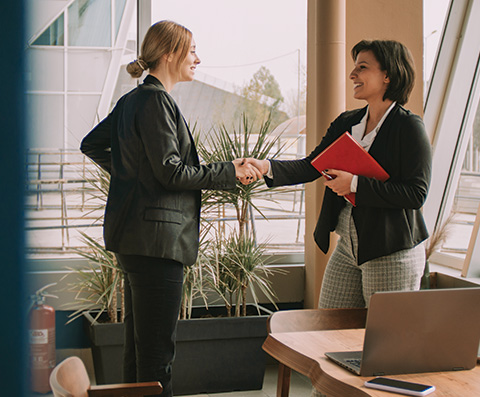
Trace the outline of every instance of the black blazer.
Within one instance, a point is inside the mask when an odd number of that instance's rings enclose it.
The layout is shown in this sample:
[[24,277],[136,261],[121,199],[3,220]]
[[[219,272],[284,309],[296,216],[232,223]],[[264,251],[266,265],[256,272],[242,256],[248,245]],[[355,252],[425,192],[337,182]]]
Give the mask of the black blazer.
[[[420,209],[426,199],[430,184],[432,155],[431,148],[422,119],[397,104],[391,111],[382,125],[371,147],[369,152],[390,175],[389,181],[383,182],[359,175],[356,197],[356,205],[352,212],[358,235],[358,264],[405,249],[412,248],[428,237],[428,232]],[[311,164],[311,160],[342,134],[347,131],[351,133],[352,126],[358,124],[365,114],[367,108],[344,112],[333,122],[319,145],[304,159],[288,161],[271,161],[273,176],[273,180],[266,178],[267,185],[272,186],[289,185],[310,182],[322,176]],[[329,249],[330,232],[335,230],[340,212],[345,205],[345,200],[326,188],[321,211],[314,234],[315,242],[325,254]]]
[[104,225],[104,236],[106,248],[111,251],[123,254],[132,254],[172,259],[186,265],[195,264],[198,250],[201,195],[201,189],[234,189],[236,182],[234,165],[230,162],[223,162],[206,165],[200,165],[192,136],[178,107],[158,79],[148,74],[143,83],[120,99],[111,113],[84,138],[81,144],[81,151],[111,174],[110,188],[106,207]]

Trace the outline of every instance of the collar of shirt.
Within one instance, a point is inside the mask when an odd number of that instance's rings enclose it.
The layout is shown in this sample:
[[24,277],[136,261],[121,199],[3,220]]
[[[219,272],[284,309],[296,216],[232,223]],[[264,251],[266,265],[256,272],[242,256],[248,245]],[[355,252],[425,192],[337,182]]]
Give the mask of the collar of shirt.
[[[363,136],[365,131],[367,122],[368,114],[368,107],[365,114],[360,123],[353,126],[351,130],[353,138],[360,143],[363,148],[368,152],[376,136],[384,121],[390,112],[393,108],[397,102],[393,102],[387,110],[375,128],[369,133],[365,137]],[[353,175],[350,188],[351,192],[356,193],[358,184],[358,175]]]
[[367,106],[367,111],[362,119],[359,124],[352,126],[352,135],[356,141],[360,143],[365,150],[369,150],[376,136],[384,121],[390,112],[393,108],[397,102],[393,102],[387,110],[375,128],[364,136],[365,131],[369,112],[369,108]]

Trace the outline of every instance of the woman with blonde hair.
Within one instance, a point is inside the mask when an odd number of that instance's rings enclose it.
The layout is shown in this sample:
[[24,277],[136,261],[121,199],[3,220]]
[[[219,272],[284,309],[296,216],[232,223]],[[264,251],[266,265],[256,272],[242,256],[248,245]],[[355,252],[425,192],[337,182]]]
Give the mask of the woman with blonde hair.
[[148,71],[144,82],[121,98],[111,113],[84,138],[81,145],[82,152],[111,174],[111,178],[104,223],[104,236],[106,248],[114,253],[125,276],[125,300],[126,304],[125,323],[124,381],[128,383],[159,380],[165,388],[161,396],[172,397],[171,372],[175,351],[176,329],[180,309],[184,267],[195,263],[198,250],[201,189],[234,189],[237,178],[244,183],[252,182],[262,175],[251,165],[242,165],[242,160],[201,165],[188,127],[176,103],[169,93],[177,82],[193,80],[196,67],[200,63],[191,31],[172,21],[160,21],[149,28],[141,47],[141,55],[127,66],[127,71],[136,78]]

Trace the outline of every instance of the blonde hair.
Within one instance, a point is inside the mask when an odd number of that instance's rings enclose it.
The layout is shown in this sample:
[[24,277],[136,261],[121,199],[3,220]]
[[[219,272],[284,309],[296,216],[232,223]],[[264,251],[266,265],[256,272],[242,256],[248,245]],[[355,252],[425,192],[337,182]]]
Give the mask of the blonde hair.
[[192,34],[190,30],[175,22],[166,20],[160,21],[152,25],[148,30],[142,43],[141,49],[141,53],[137,60],[130,62],[127,66],[127,71],[132,77],[137,78],[141,76],[144,71],[155,69],[164,55],[176,54],[178,51],[179,55],[176,66],[179,67],[187,55],[191,45]]

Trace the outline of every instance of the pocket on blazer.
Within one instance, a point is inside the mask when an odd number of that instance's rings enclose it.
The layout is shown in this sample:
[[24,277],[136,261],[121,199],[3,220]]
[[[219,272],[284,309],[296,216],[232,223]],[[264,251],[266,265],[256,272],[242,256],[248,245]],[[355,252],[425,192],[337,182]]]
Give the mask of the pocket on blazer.
[[181,224],[182,219],[182,215],[180,211],[171,209],[161,208],[145,208],[144,220],[149,221],[165,222],[172,223]]

